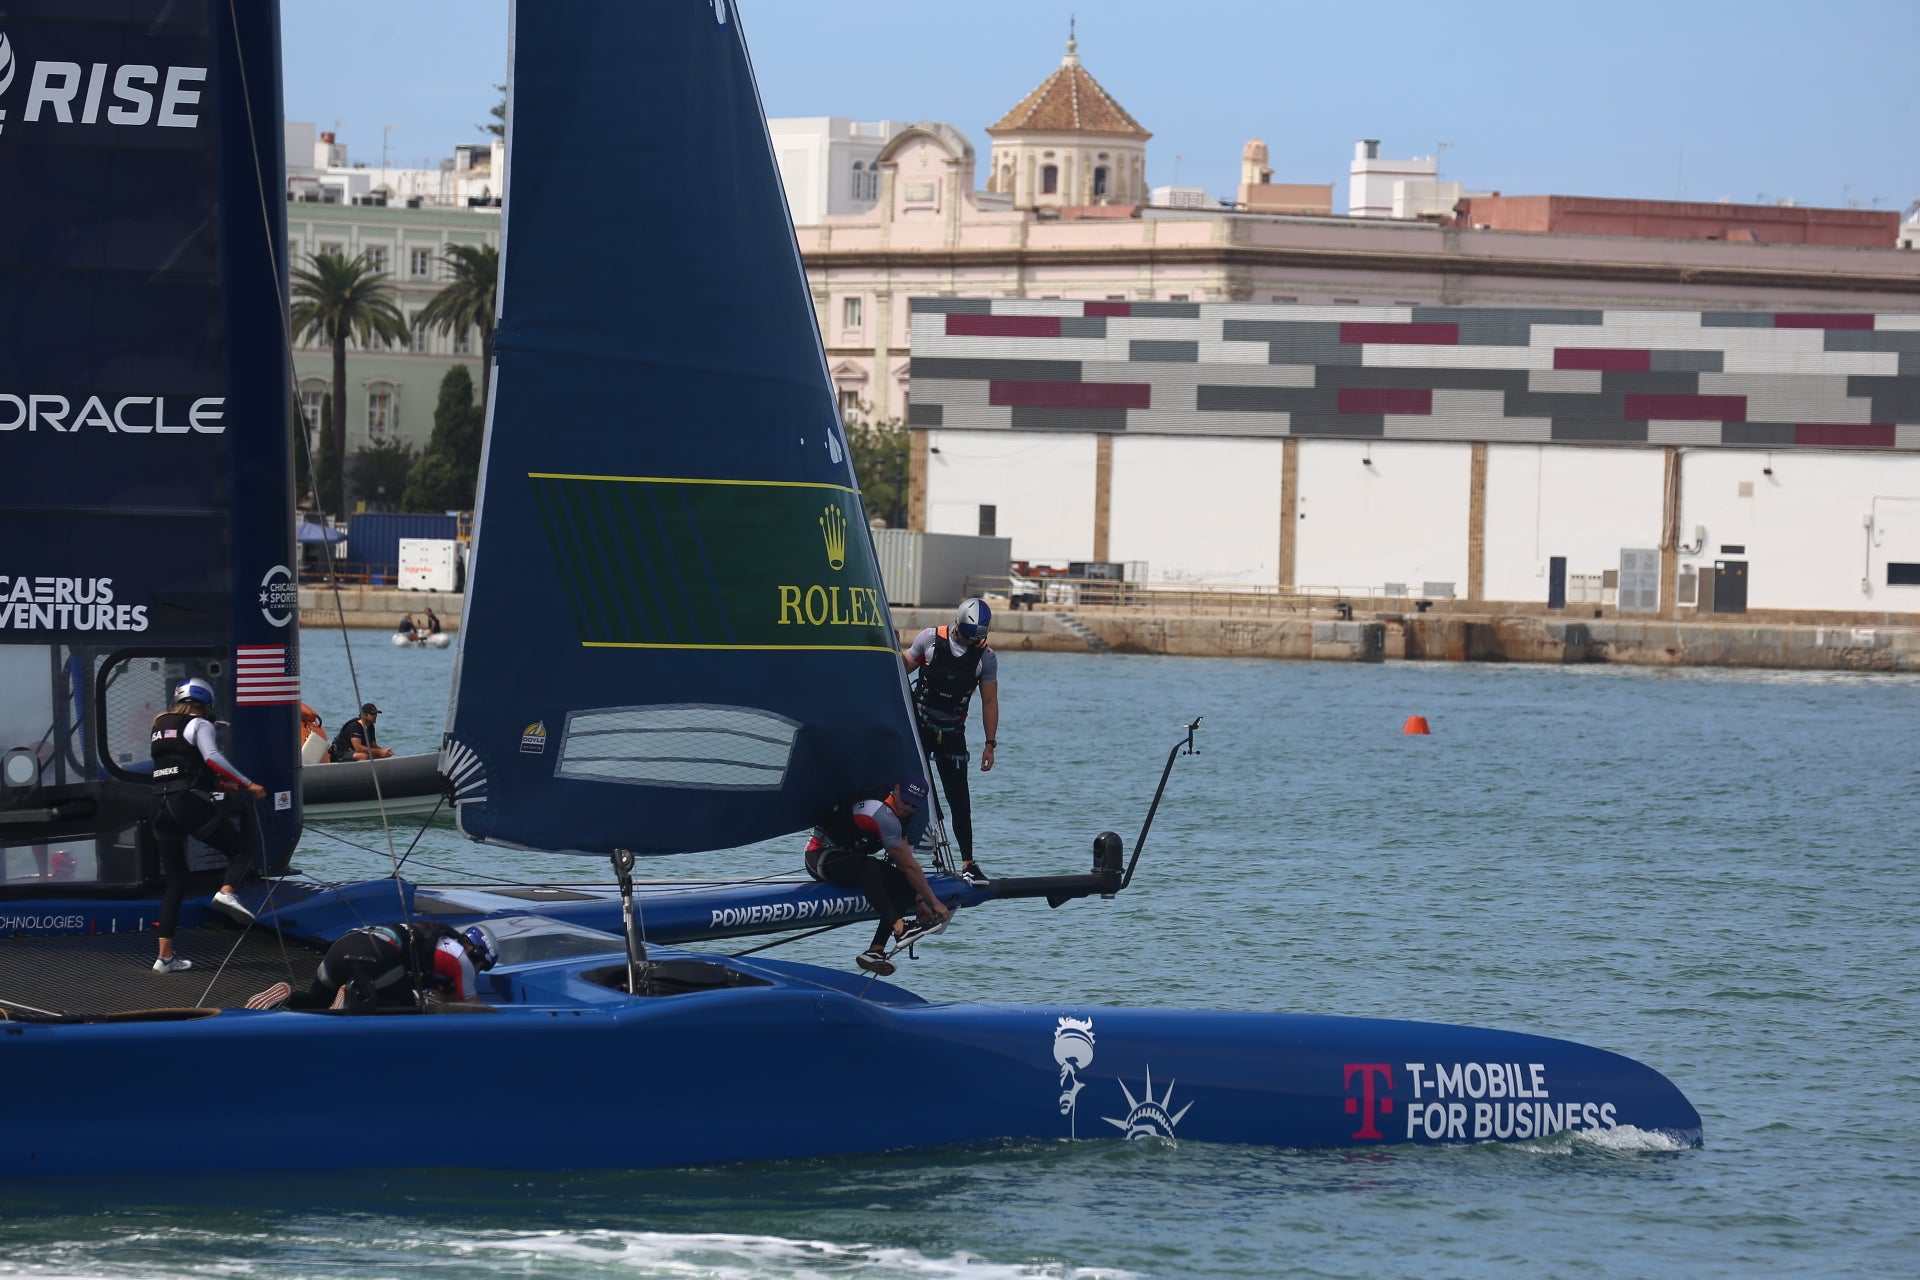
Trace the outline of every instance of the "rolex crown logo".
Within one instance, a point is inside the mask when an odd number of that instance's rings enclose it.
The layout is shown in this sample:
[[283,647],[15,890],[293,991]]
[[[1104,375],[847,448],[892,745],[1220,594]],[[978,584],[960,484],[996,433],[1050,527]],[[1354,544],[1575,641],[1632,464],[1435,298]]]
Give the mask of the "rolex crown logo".
[[825,544],[829,566],[836,571],[842,569],[845,563],[846,531],[846,519],[839,505],[835,504],[825,507],[819,521]]

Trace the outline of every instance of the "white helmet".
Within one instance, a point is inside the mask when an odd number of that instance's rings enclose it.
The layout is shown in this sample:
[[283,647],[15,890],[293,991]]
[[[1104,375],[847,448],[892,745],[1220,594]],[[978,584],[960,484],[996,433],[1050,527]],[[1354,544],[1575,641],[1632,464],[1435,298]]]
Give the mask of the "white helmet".
[[968,598],[959,604],[951,633],[969,646],[984,642],[989,632],[991,620],[991,612],[988,605],[980,598]]

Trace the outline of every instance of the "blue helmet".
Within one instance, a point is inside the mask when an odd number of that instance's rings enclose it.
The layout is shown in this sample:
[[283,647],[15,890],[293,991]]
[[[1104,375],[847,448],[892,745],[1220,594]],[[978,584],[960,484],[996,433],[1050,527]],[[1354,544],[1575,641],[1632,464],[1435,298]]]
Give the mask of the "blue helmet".
[[958,606],[953,627],[953,634],[970,646],[986,640],[991,622],[991,612],[987,604],[979,598],[967,598]]
[[214,692],[208,681],[198,677],[192,677],[179,684],[173,693],[175,703],[191,701],[211,707],[214,702]]
[[469,925],[463,932],[469,943],[480,956],[476,963],[476,968],[483,971],[493,968],[498,962],[498,953],[491,934],[482,925]]

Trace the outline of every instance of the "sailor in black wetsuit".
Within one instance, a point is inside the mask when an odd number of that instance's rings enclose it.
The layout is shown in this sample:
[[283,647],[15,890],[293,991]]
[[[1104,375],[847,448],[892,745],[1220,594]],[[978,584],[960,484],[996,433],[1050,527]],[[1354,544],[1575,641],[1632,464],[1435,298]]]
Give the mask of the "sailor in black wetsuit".
[[288,983],[280,982],[245,1001],[248,1009],[265,1010],[283,1007],[300,1010],[340,1009],[349,1014],[373,1013],[381,1009],[419,1008],[428,997],[447,1003],[473,1003],[477,998],[476,974],[492,968],[498,957],[495,940],[487,927],[473,924],[460,931],[442,922],[417,919],[411,923],[369,926],[350,931],[330,945],[307,991],[294,993]]
[[985,883],[988,877],[974,860],[965,726],[971,699],[976,687],[980,693],[985,734],[980,767],[984,773],[994,766],[998,715],[996,653],[986,642],[992,614],[984,601],[972,597],[959,605],[953,626],[923,629],[903,654],[909,672],[919,670],[912,688],[922,744],[936,767],[947,801],[953,834],[962,858],[962,876],[971,884]]
[[173,938],[189,875],[185,845],[189,834],[218,850],[228,858],[224,883],[213,899],[214,905],[245,924],[254,917],[233,893],[246,874],[253,852],[248,838],[232,819],[239,803],[215,801],[214,789],[245,790],[256,800],[265,796],[264,788],[246,778],[220,753],[211,714],[214,694],[208,682],[195,676],[178,685],[172,710],[154,718],[151,734],[154,798],[151,826],[166,879],[158,926],[159,955],[152,969],[166,974],[191,968],[191,962],[173,954]]
[[426,634],[430,636],[438,634],[442,631],[442,624],[433,609],[429,605],[425,612],[425,626]]
[[901,781],[885,798],[850,801],[837,806],[818,826],[806,850],[806,868],[815,879],[861,889],[880,917],[872,945],[855,960],[861,968],[884,977],[896,968],[885,952],[888,942],[908,940],[908,926],[903,918],[908,903],[914,903],[918,912],[918,933],[935,931],[951,917],[951,912],[935,897],[911,850],[916,837],[925,828],[926,786],[918,780]]

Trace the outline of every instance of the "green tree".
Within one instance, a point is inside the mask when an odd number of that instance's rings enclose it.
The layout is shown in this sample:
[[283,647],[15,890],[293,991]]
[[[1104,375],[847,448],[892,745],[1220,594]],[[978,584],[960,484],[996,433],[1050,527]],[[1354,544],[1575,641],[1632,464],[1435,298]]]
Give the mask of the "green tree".
[[473,380],[463,364],[451,367],[441,382],[430,442],[409,476],[404,505],[410,511],[472,510],[474,503],[484,424],[483,410],[473,403]]
[[871,421],[855,417],[847,420],[845,427],[856,478],[869,517],[883,519],[890,528],[906,528],[909,481],[909,430],[899,418]]
[[389,344],[407,341],[409,329],[396,303],[394,291],[386,272],[375,270],[362,253],[350,259],[338,253],[315,253],[291,272],[292,290],[291,323],[297,338],[328,343],[332,352],[332,399],[327,432],[332,438],[333,467],[320,469],[320,496],[325,511],[340,512],[344,488],[339,461],[345,457],[346,349],[350,340],[367,349],[376,339]]
[[504,139],[506,132],[507,106],[507,86],[503,85],[494,86],[501,96],[499,102],[488,111],[493,121],[476,127],[495,137]]
[[309,425],[299,402],[295,400],[291,406],[289,429],[289,441],[292,455],[294,478],[294,499],[296,507],[308,500],[311,495],[311,483],[312,463]]
[[[331,502],[322,491],[320,514],[343,514],[339,484],[342,468],[341,454],[333,432],[326,427],[332,420],[332,394],[323,394],[321,418],[322,427],[312,463],[313,473],[322,479],[322,490],[327,476],[333,477],[336,487]],[[300,498],[305,499],[313,494],[312,488],[303,488]]]
[[411,444],[387,441],[363,447],[354,454],[348,472],[353,496],[375,510],[389,510],[401,507],[409,475],[416,461]]
[[437,329],[442,335],[463,334],[471,329],[479,332],[482,354],[480,406],[485,412],[485,385],[492,366],[497,291],[500,263],[498,248],[488,245],[454,245],[448,246],[445,262],[452,268],[453,279],[417,314],[420,327]]

